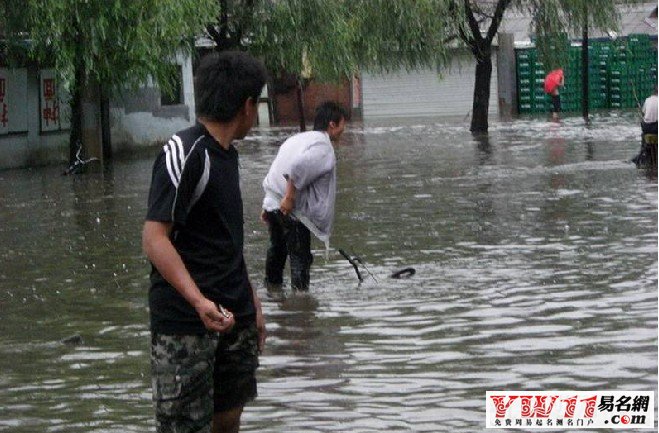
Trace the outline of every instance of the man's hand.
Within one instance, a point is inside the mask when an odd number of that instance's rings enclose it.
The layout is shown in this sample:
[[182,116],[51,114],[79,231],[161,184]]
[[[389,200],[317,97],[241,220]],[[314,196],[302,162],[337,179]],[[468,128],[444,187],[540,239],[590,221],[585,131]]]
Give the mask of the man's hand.
[[289,215],[293,210],[295,206],[296,187],[291,179],[288,175],[284,175],[287,182],[284,196],[280,203],[280,210],[283,215]]
[[208,330],[223,333],[229,331],[234,326],[235,322],[233,314],[227,310],[223,309],[225,314],[221,311],[216,304],[207,298],[203,298],[199,303],[195,305],[195,309],[197,312],[204,325]]
[[295,204],[293,197],[285,196],[280,203],[280,210],[284,215],[288,215],[293,211]]
[[265,223],[263,224],[267,224],[269,223],[266,210],[263,209],[261,212],[260,217],[261,222]]

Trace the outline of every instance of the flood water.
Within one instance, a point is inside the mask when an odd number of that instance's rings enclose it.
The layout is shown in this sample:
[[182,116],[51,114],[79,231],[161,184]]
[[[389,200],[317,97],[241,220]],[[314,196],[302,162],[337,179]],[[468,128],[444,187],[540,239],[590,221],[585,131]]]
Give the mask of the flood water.
[[[639,149],[639,129],[632,115],[599,115],[587,129],[579,118],[567,118],[560,126],[539,118],[492,124],[489,140],[474,140],[463,122],[413,120],[352,124],[337,152],[339,181],[333,245],[359,255],[372,273],[360,285],[350,264],[333,251],[326,261],[320,243],[316,241],[311,294],[267,293],[262,284],[267,231],[258,218],[262,196],[260,184],[282,140],[292,129],[257,130],[239,146],[246,225],[246,256],[252,279],[263,299],[269,335],[258,376],[260,397],[244,411],[242,432],[485,432],[485,390],[652,390],[657,391],[657,179],[627,162]],[[149,267],[141,252],[140,237],[153,159],[158,149],[150,155],[117,160],[110,171],[71,177],[60,175],[63,167],[0,172],[0,418],[0,432],[146,432],[154,430],[150,383],[147,296]],[[412,265],[417,275],[405,280],[389,279],[388,274]]]

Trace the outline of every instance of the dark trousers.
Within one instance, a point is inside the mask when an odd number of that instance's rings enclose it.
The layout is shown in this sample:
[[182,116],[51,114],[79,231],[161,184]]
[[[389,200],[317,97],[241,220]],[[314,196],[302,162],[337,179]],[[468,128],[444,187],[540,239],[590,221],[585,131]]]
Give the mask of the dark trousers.
[[651,123],[641,122],[642,133],[645,134],[656,134],[658,133],[658,129],[657,127],[658,123],[656,122]]
[[646,134],[652,134],[657,135],[657,122],[649,123],[641,122],[642,133],[641,144],[641,149],[638,155],[631,160],[640,168],[645,167],[656,167],[657,163],[657,147],[656,140],[651,143],[646,143]]
[[557,113],[561,112],[561,108],[560,95],[557,94],[555,95],[552,94],[551,97],[552,104],[552,108],[551,112],[553,113]]
[[267,252],[266,263],[266,283],[280,286],[283,282],[283,272],[287,257],[290,256],[291,281],[292,289],[308,291],[310,279],[310,269],[313,259],[310,246],[310,231],[300,222],[282,214],[279,210],[267,213],[270,238],[270,245]]

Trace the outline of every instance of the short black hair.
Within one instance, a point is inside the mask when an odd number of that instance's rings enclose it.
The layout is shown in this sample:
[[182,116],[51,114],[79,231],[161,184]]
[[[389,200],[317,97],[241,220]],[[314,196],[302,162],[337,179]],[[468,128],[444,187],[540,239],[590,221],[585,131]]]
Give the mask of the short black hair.
[[267,73],[263,63],[245,52],[235,51],[227,51],[223,52],[214,52],[203,57],[195,75],[195,89],[196,115],[212,121],[227,122],[233,119],[249,98],[257,102],[267,78]]
[[327,131],[330,122],[339,123],[343,119],[347,119],[348,117],[344,107],[333,101],[326,101],[318,106],[315,111],[314,130],[319,131]]

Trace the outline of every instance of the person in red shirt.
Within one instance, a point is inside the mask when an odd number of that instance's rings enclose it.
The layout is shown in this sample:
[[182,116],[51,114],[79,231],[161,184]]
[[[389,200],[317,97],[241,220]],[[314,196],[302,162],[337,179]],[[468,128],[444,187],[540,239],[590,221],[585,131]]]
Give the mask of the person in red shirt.
[[544,83],[544,88],[545,92],[551,96],[552,105],[551,110],[552,115],[552,119],[557,120],[559,119],[559,114],[561,110],[560,96],[559,91],[559,87],[564,86],[564,74],[562,69],[558,69],[550,72],[546,77]]

